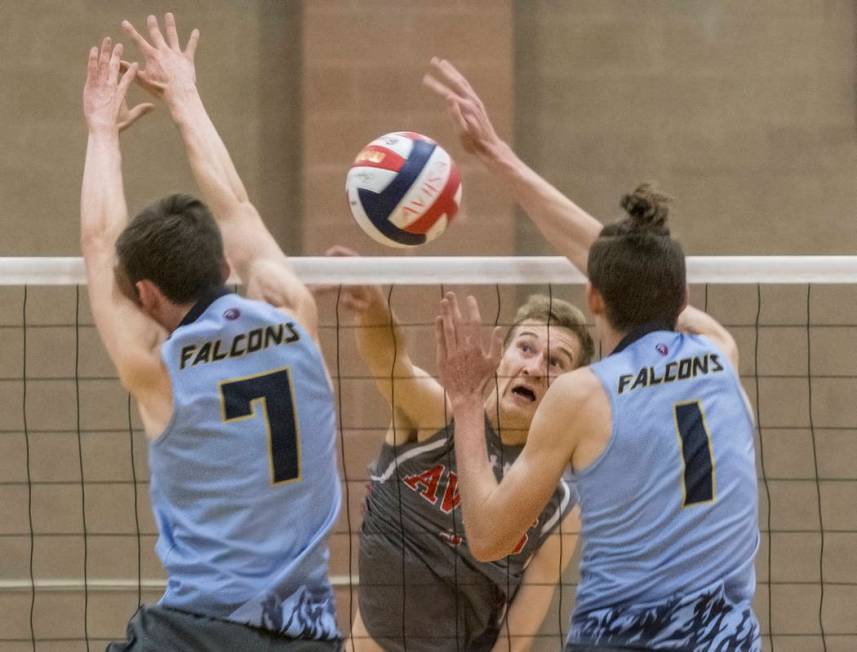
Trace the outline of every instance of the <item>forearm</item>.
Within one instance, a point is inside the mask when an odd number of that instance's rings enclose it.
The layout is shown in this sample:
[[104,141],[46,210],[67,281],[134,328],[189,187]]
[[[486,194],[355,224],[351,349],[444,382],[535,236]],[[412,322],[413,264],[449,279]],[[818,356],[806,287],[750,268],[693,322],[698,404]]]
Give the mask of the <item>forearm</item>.
[[501,558],[515,544],[505,545],[500,526],[504,521],[502,510],[493,510],[491,498],[498,486],[486,447],[483,400],[479,395],[466,399],[457,400],[453,406],[455,422],[455,451],[466,536],[469,548],[477,559],[484,560]]
[[677,329],[684,332],[706,336],[717,344],[727,356],[735,367],[738,368],[738,350],[736,342],[729,331],[725,328],[713,317],[707,313],[692,306],[687,306],[678,317]]
[[394,314],[379,291],[379,295],[374,302],[358,316],[355,333],[358,352],[371,373],[380,391],[390,402],[393,398],[391,383],[393,378],[399,383],[410,379],[413,374],[413,365],[407,350],[405,334]]
[[570,260],[585,275],[589,249],[601,231],[602,225],[523,162],[507,144],[501,141],[480,157],[487,168],[511,190],[516,201],[537,226],[547,241]]
[[118,130],[114,129],[91,130],[88,139],[81,193],[81,241],[84,257],[89,260],[88,254],[95,248],[113,248],[119,234],[127,223],[127,211],[122,178]]
[[166,97],[167,103],[184,142],[192,172],[205,201],[209,205],[218,221],[224,221],[234,217],[239,206],[249,201],[246,190],[237,172],[226,147],[209,116],[195,86],[172,90]]

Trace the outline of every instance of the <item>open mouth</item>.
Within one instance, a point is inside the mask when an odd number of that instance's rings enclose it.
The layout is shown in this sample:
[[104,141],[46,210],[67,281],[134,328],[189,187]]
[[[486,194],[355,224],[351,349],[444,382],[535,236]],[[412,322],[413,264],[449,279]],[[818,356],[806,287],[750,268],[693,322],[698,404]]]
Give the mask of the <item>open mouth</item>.
[[536,395],[534,391],[524,386],[517,386],[512,388],[511,393],[524,398],[532,402],[536,401]]

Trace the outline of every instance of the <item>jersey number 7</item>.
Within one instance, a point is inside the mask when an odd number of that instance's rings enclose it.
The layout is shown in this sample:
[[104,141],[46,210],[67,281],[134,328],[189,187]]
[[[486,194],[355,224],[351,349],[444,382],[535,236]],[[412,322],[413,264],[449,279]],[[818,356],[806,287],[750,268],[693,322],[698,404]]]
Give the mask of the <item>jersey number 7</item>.
[[224,380],[219,385],[221,395],[223,420],[228,423],[256,418],[256,405],[260,405],[269,443],[271,478],[273,484],[300,479],[300,441],[291,374],[287,367],[248,377]]

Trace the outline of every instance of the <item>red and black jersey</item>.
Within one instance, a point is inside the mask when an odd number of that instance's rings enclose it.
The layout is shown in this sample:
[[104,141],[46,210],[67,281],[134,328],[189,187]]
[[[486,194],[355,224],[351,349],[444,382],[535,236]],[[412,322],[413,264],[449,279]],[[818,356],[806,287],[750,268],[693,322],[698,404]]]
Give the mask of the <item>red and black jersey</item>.
[[[458,490],[452,423],[424,441],[395,446],[385,443],[377,460],[370,468],[371,481],[366,501],[360,548],[360,607],[363,620],[371,636],[387,650],[404,650],[406,640],[408,652],[447,650],[490,650],[500,632],[507,607],[517,592],[529,560],[577,501],[573,486],[562,480],[544,511],[526,533],[512,555],[494,562],[478,562],[470,553],[465,537]],[[486,419],[485,430],[487,449],[498,481],[517,457],[523,447],[504,445]]]

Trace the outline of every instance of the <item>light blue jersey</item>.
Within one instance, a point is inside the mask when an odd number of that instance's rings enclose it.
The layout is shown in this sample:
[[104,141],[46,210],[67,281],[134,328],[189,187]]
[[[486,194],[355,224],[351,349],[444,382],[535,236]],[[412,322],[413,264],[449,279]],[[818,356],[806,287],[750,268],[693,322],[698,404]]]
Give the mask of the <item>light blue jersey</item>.
[[321,354],[312,338],[289,316],[267,304],[221,290],[201,300],[162,346],[161,356],[172,383],[173,417],[162,435],[149,447],[152,504],[160,534],[156,549],[169,577],[161,605],[272,630],[296,637],[331,639],[338,637],[333,593],[328,581],[328,535],[336,519],[341,497],[336,465],[334,399]]
[[613,434],[602,456],[575,477],[581,502],[583,550],[580,582],[569,641],[573,643],[684,650],[761,650],[759,626],[751,607],[755,586],[754,559],[759,543],[753,418],[736,373],[727,359],[707,338],[651,328],[643,328],[625,339],[613,354],[590,366],[610,398]]

